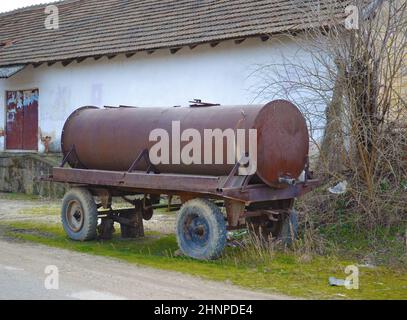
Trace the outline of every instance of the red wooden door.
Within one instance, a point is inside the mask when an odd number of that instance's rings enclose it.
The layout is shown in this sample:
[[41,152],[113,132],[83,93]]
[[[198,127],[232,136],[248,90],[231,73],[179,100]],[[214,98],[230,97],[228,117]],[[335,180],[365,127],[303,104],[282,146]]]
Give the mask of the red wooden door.
[[23,150],[23,118],[24,114],[23,107],[23,97],[20,91],[7,91],[6,94],[6,103],[7,107],[6,122],[6,150]]
[[23,91],[23,104],[24,108],[23,127],[23,150],[38,150],[38,90]]
[[6,150],[37,150],[38,146],[38,90],[29,90],[27,91],[6,91],[6,106],[7,112],[6,119]]

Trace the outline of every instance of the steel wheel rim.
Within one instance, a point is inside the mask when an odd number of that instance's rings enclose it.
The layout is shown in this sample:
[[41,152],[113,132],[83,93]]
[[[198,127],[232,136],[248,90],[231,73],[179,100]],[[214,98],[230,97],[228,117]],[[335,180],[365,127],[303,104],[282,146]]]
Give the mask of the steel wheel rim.
[[184,235],[186,239],[191,247],[200,248],[205,248],[209,241],[209,226],[207,220],[202,217],[196,214],[192,214],[194,215],[189,215],[186,219],[184,223]]
[[81,230],[83,226],[84,222],[84,216],[82,207],[78,201],[74,200],[70,202],[69,202],[66,213],[66,220],[69,227],[72,231],[77,232]]

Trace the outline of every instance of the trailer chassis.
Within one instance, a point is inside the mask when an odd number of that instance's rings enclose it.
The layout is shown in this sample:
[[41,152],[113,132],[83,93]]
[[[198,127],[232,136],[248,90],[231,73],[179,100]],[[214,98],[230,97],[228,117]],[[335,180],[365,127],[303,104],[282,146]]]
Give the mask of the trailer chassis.
[[[111,239],[114,228],[114,222],[120,223],[123,238],[132,238],[144,235],[143,220],[148,220],[152,218],[154,207],[159,203],[161,195],[179,196],[184,205],[179,214],[187,216],[179,223],[177,233],[183,233],[187,236],[178,241],[184,253],[198,259],[213,259],[219,256],[225,244],[227,230],[241,229],[252,223],[258,228],[266,229],[266,225],[274,224],[273,233],[281,231],[281,224],[292,212],[294,200],[309,192],[319,184],[317,180],[308,179],[309,173],[306,169],[306,179],[302,182],[285,181],[274,188],[262,183],[250,183],[253,176],[236,176],[239,162],[228,176],[208,176],[161,173],[151,165],[147,172],[134,171],[135,164],[143,159],[148,160],[148,156],[141,154],[129,170],[125,172],[69,168],[64,168],[66,158],[60,167],[53,168],[51,175],[41,177],[41,180],[69,184],[73,189],[83,190],[76,197],[80,203],[76,213],[66,213],[69,208],[63,204],[63,222],[65,216],[68,227],[70,219],[75,224],[83,224],[85,220],[82,199],[90,196],[99,198],[99,203],[95,203],[95,209],[91,206],[90,212],[97,210],[97,218],[102,219],[96,231],[101,239]],[[221,230],[216,236],[221,243],[215,251],[195,254],[188,249],[189,241],[195,246],[202,247],[209,243],[208,236],[212,229],[219,226]],[[112,201],[113,197],[121,197],[132,205],[133,209],[112,210]],[[69,236],[75,240],[89,240],[95,238],[95,233],[90,232],[84,236],[76,238],[71,234],[71,230],[66,230]],[[217,207],[213,205],[215,201],[220,202],[226,211],[226,219]],[[210,221],[209,215],[217,216],[219,221]],[[131,199],[130,196],[139,196],[143,199]],[[75,199],[75,195],[66,195],[70,199]],[[79,216],[83,221],[74,221]],[[199,212],[194,215],[193,210]]]

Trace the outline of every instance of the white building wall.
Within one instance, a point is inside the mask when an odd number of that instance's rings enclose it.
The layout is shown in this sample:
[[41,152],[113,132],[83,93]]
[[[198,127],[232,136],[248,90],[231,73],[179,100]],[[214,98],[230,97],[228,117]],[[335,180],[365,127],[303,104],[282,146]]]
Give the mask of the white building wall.
[[[51,150],[55,151],[59,150],[60,136],[65,119],[77,108],[85,105],[108,106],[126,105],[145,106],[164,106],[187,105],[189,100],[196,98],[206,101],[224,104],[252,104],[255,96],[253,90],[254,80],[250,75],[260,64],[280,61],[282,56],[294,55],[298,49],[295,43],[278,39],[263,42],[259,39],[251,39],[237,45],[232,41],[222,43],[213,48],[208,45],[199,46],[192,50],[186,46],[175,54],[170,54],[169,50],[160,50],[150,55],[146,53],[139,53],[130,58],[121,55],[110,60],[103,58],[97,61],[90,58],[78,64],[74,62],[64,68],[60,62],[51,66],[44,64],[37,68],[30,66],[9,79],[0,79],[0,131],[5,129],[5,91],[39,88],[39,126],[43,136],[52,136]],[[0,151],[4,150],[4,137],[0,137]],[[44,149],[39,139],[39,151]]]

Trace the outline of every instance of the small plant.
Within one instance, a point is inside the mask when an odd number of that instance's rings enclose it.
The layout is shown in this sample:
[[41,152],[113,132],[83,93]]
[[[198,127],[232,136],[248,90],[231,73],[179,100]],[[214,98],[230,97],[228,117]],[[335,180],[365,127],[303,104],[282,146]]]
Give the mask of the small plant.
[[250,227],[246,230],[240,231],[228,242],[231,243],[233,248],[227,251],[222,258],[223,262],[229,263],[230,261],[234,262],[236,266],[246,266],[256,268],[271,266],[278,244],[272,238],[264,239],[261,232],[249,232]]

